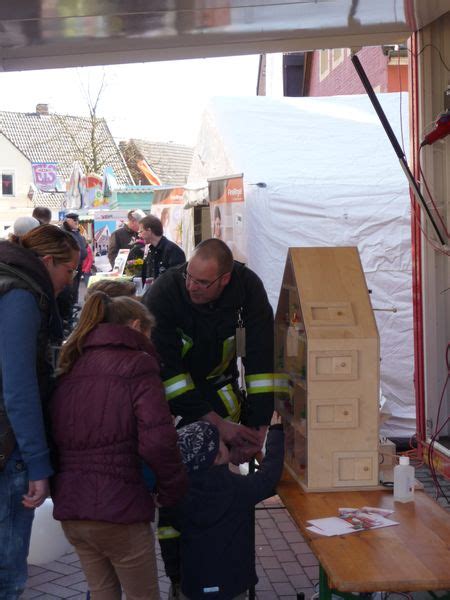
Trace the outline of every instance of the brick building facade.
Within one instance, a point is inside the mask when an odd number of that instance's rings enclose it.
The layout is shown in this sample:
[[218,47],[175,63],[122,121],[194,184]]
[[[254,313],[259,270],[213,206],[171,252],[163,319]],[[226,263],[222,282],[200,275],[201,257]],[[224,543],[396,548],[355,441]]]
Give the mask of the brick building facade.
[[[334,49],[332,50],[318,50],[307,54],[305,68],[303,96],[327,96],[349,94],[361,94],[365,92],[351,61],[349,49]],[[408,87],[407,58],[406,50],[393,50],[387,47],[363,47],[357,54],[375,91],[380,92],[391,92],[406,91]]]

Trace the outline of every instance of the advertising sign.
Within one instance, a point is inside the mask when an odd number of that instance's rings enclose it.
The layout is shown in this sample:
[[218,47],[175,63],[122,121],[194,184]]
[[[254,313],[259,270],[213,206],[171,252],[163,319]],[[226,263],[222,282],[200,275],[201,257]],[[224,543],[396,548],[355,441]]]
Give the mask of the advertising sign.
[[224,178],[208,179],[211,223],[212,236],[221,239],[229,246],[233,253],[234,259],[245,263],[247,259],[245,227],[243,175]]
[[120,276],[123,275],[126,264],[130,251],[129,247],[128,249],[119,249],[119,251],[114,263],[113,269],[113,273],[118,273]]
[[154,191],[154,195],[151,210],[151,214],[155,215],[161,220],[165,237],[181,246],[182,244],[182,221],[184,206],[184,188],[179,187],[175,188],[168,188]]
[[60,191],[61,187],[57,171],[57,162],[33,162],[32,167],[33,181],[38,190],[46,192]]

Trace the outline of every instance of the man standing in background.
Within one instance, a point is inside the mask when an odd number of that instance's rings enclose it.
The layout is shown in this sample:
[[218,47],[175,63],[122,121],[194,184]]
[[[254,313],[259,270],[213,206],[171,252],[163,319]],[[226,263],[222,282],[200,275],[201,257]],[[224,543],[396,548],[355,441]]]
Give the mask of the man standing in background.
[[32,214],[33,217],[38,220],[41,225],[50,224],[52,218],[52,214],[50,209],[48,207],[42,206],[36,206],[33,211]]
[[120,228],[113,232],[109,240],[108,258],[112,267],[114,267],[114,263],[120,249],[130,249],[136,241],[138,236],[139,222],[144,215],[143,211],[135,209],[128,211],[127,218],[127,222]]
[[163,234],[163,226],[161,220],[152,214],[143,218],[139,223],[139,237],[147,244],[149,244],[149,250],[143,264],[142,277],[144,285],[147,279],[154,280],[169,268],[184,263],[186,259],[184,251],[175,243],[167,239]]
[[87,255],[87,243],[79,228],[79,214],[72,212],[65,215],[62,227],[65,231],[69,232],[78,244],[80,251],[79,265],[71,287],[72,301],[72,306],[78,303],[78,298],[79,286],[82,273],[82,265]]

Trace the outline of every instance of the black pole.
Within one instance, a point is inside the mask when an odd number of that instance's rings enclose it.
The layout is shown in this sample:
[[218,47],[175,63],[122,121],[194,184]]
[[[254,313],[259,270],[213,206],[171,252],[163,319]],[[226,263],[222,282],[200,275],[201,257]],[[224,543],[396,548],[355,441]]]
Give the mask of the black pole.
[[441,244],[445,245],[444,239],[436,223],[422,194],[419,186],[413,174],[410,170],[404,153],[386,116],[382,108],[366,74],[358,58],[355,53],[351,59],[352,63],[371,102],[387,135],[405,173],[415,197],[426,213],[431,224]]
[[[255,506],[250,509],[251,513],[250,520],[251,518],[250,526],[251,546],[253,546],[252,550],[253,554],[252,558],[253,564],[256,562],[256,551],[255,528],[255,516],[256,518],[255,510]],[[248,600],[255,600],[256,596],[255,585],[251,585],[248,591]],[[255,471],[255,459],[251,458],[249,462],[249,474],[253,474]]]

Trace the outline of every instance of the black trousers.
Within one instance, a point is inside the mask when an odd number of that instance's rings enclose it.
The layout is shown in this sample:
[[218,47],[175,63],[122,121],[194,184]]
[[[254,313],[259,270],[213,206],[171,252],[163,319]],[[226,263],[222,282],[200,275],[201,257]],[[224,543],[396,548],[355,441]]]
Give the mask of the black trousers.
[[158,533],[158,539],[160,544],[162,557],[166,574],[170,579],[172,583],[180,583],[181,578],[180,571],[180,536],[177,526],[173,508],[159,508]]

